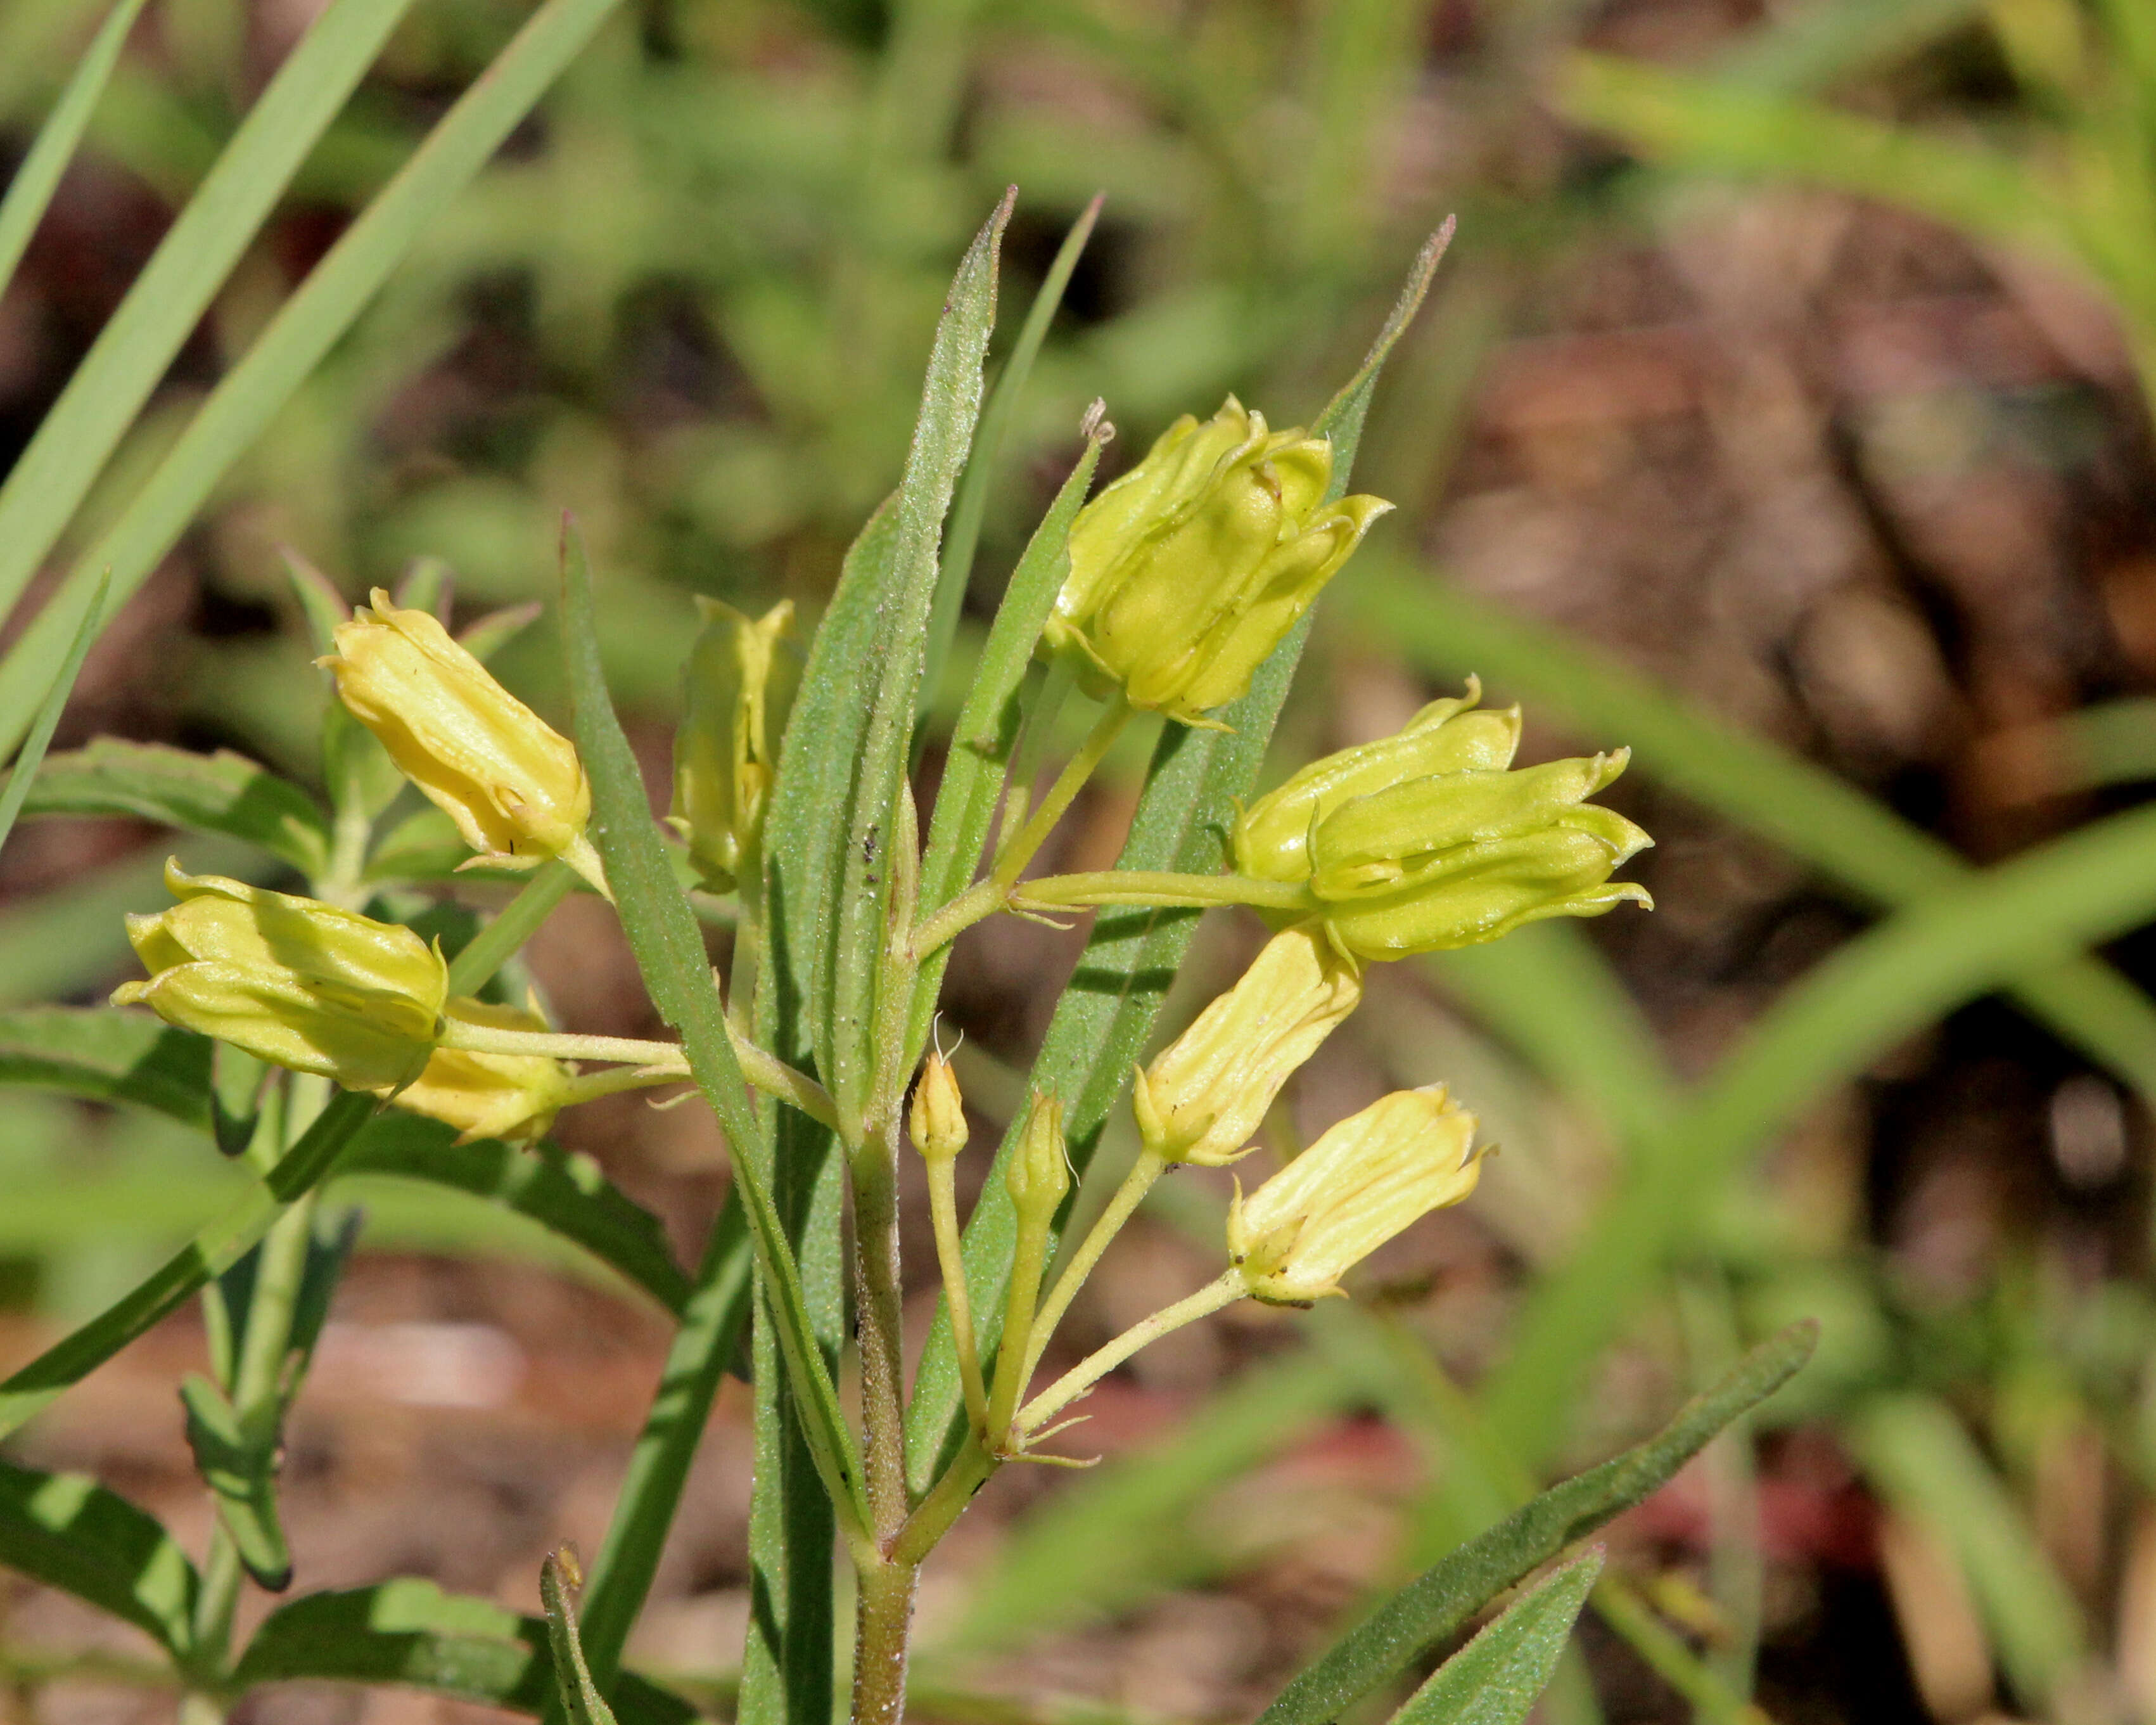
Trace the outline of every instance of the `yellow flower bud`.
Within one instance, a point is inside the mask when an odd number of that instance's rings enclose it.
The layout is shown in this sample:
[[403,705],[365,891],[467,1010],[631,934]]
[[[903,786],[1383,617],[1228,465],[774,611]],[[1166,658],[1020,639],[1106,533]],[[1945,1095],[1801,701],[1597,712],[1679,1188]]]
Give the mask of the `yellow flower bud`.
[[169,1023],[233,1043],[273,1063],[331,1078],[346,1089],[386,1094],[418,1076],[433,1051],[447,996],[447,966],[440,953],[408,929],[306,899],[275,893],[215,876],[187,876],[173,861],[167,865],[166,883],[178,903],[162,914],[129,916],[128,936],[151,979],[122,985],[112,996],[114,1004],[145,1003]]
[[1221,1166],[1240,1158],[1286,1082],[1358,1003],[1362,991],[1355,965],[1333,950],[1321,932],[1299,926],[1275,935],[1232,990],[1211,1002],[1186,1032],[1134,1077],[1133,1108],[1147,1149],[1171,1161]]
[[598,885],[603,877],[584,832],[591,808],[590,789],[573,746],[510,693],[426,611],[394,607],[384,590],[374,590],[372,610],[362,606],[333,633],[337,651],[320,662],[333,672],[344,705],[375,735],[407,778],[452,817],[464,839],[493,867],[529,867],[560,856]]
[[[494,1138],[514,1144],[529,1144],[543,1136],[570,1094],[570,1075],[562,1062],[548,1057],[502,1054],[438,1047],[417,1079],[392,1098],[394,1106],[458,1127],[459,1143]],[[457,996],[446,1002],[446,1020],[508,1030],[544,1032],[550,1027],[531,1011]]]
[[1337,1292],[1345,1271],[1428,1212],[1460,1202],[1473,1191],[1479,1177],[1479,1155],[1474,1146],[1475,1118],[1452,1105],[1441,1085],[1393,1094],[1331,1129],[1299,1157],[1250,1194],[1236,1193],[1226,1226],[1229,1252],[1253,1296],[1267,1303],[1301,1305]]
[[1305,880],[1311,871],[1306,843],[1313,825],[1345,803],[1431,775],[1468,770],[1499,770],[1509,766],[1518,745],[1522,723],[1517,706],[1500,712],[1479,711],[1480,682],[1471,677],[1465,697],[1440,699],[1422,708],[1398,734],[1337,752],[1306,766],[1241,813],[1231,837],[1236,873],[1255,878],[1288,882]]
[[951,1161],[963,1149],[969,1135],[962,1094],[950,1063],[940,1050],[932,1050],[925,1061],[910,1109],[909,1126],[912,1144],[925,1161],[933,1163]]
[[1006,1187],[1018,1212],[1019,1228],[1045,1230],[1070,1187],[1070,1174],[1062,1130],[1060,1101],[1051,1095],[1036,1099],[1019,1144],[1006,1167]]
[[1188,724],[1212,724],[1203,714],[1245,693],[1251,677],[1390,504],[1368,496],[1323,502],[1333,471],[1331,441],[1296,429],[1275,433],[1231,397],[1209,422],[1179,418],[1142,461],[1081,512],[1069,536],[1070,573],[1043,636],[1045,648],[1078,663],[1092,693],[1105,693],[1118,685],[1133,706],[1159,710]]
[[706,885],[716,893],[733,889],[745,862],[757,852],[785,720],[798,679],[798,662],[786,643],[793,631],[793,605],[786,600],[755,620],[715,600],[698,598],[704,622],[685,670],[686,712],[675,738],[673,805],[669,821],[689,844],[690,857]]
[[1625,770],[1629,750],[1510,770],[1519,731],[1518,713],[1470,711],[1481,693],[1472,681],[1464,700],[1433,703],[1397,736],[1331,755],[1306,768],[1241,814],[1230,841],[1238,873],[1250,878],[1306,888],[1306,905],[1267,911],[1276,922],[1314,918],[1343,956],[1376,961],[1489,940],[1529,922],[1560,915],[1596,916],[1625,901],[1652,905],[1644,888],[1609,883],[1611,872],[1653,842],[1644,831],[1613,811],[1586,802]]

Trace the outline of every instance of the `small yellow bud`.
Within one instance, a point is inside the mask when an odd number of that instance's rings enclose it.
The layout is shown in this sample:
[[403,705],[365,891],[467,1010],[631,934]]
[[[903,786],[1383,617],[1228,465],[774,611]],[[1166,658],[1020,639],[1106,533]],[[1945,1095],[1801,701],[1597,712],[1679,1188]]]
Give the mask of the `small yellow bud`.
[[1045,649],[1077,662],[1096,694],[1119,686],[1133,706],[1159,710],[1188,724],[1212,724],[1203,714],[1247,693],[1251,677],[1355,548],[1370,524],[1392,506],[1370,496],[1323,502],[1333,471],[1331,440],[1296,429],[1276,433],[1231,397],[1209,422],[1179,418],[1140,462],[1079,513],[1069,538],[1070,573],[1043,636]]
[[1232,990],[1214,1000],[1178,1038],[1135,1076],[1132,1105],[1147,1149],[1170,1161],[1222,1166],[1241,1156],[1286,1082],[1359,1002],[1362,989],[1355,965],[1336,953],[1320,932],[1299,926],[1275,935]]
[[1442,1086],[1394,1093],[1333,1127],[1296,1160],[1247,1197],[1237,1192],[1226,1226],[1229,1252],[1253,1296],[1267,1303],[1301,1305],[1334,1293],[1347,1270],[1425,1213],[1463,1201],[1479,1178],[1479,1155],[1473,1146],[1476,1119],[1452,1105]]
[[129,916],[128,935],[151,978],[123,985],[111,996],[114,1004],[145,1003],[169,1023],[230,1043],[274,1064],[331,1078],[346,1089],[386,1094],[418,1076],[433,1051],[447,996],[447,966],[439,952],[408,929],[306,899],[271,892],[216,876],[187,876],[172,861],[165,881],[178,904],[162,914]]
[[947,1161],[955,1157],[966,1145],[969,1135],[962,1094],[949,1060],[938,1050],[934,1050],[926,1058],[909,1113],[910,1135],[916,1150],[930,1163]]
[[715,600],[699,598],[703,623],[685,673],[687,706],[674,744],[674,796],[670,822],[684,838],[704,883],[716,893],[732,890],[747,859],[757,853],[785,720],[798,679],[798,661],[787,643],[793,630],[793,605],[786,600],[755,620]]
[[1019,1229],[1045,1229],[1070,1188],[1070,1175],[1061,1125],[1062,1109],[1060,1100],[1050,1095],[1036,1099],[1020,1141],[1006,1169],[1006,1187],[1018,1213]]
[[333,672],[344,705],[375,735],[407,778],[451,817],[465,842],[494,867],[531,867],[560,856],[598,885],[603,874],[583,832],[592,807],[590,789],[573,746],[510,693],[426,611],[394,607],[384,590],[375,590],[372,602],[333,632],[336,651],[320,662]]
[[[459,1143],[494,1138],[514,1144],[527,1144],[542,1138],[570,1094],[570,1074],[561,1062],[548,1057],[503,1054],[438,1047],[417,1079],[393,1097],[393,1106],[458,1127]],[[550,1027],[541,1017],[526,1010],[458,996],[447,1002],[444,1015],[448,1021],[516,1031],[544,1032]]]

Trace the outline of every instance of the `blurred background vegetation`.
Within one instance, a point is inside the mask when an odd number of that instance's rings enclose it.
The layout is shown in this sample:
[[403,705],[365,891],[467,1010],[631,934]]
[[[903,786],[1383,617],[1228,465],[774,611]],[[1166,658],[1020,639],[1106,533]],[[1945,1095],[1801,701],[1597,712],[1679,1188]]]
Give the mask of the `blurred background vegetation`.
[[[602,646],[658,789],[695,594],[819,610],[846,543],[896,476],[950,260],[1007,182],[1018,184],[1003,337],[1089,199],[1106,203],[1010,433],[939,712],[953,710],[987,608],[1101,395],[1129,461],[1174,415],[1235,393],[1280,423],[1308,415],[1354,363],[1420,239],[1450,211],[1460,227],[1433,301],[1385,379],[1355,480],[1400,505],[1330,595],[1278,749],[1284,761],[1383,733],[1468,672],[1527,707],[1531,755],[1633,744],[1618,801],[1661,841],[1639,868],[1661,908],[1387,972],[1274,1125],[1280,1148],[1394,1084],[1446,1079],[1505,1147],[1476,1202],[1428,1222],[1374,1265],[1373,1310],[1226,1315],[1146,1354],[1096,1399],[1096,1473],[997,1480],[924,1602],[925,1713],[989,1720],[1245,1717],[1338,1617],[1561,1469],[1600,1459],[1774,1322],[1820,1316],[1820,1361],[1754,1423],[1616,1529],[1617,1570],[1553,1717],[1773,1719],[2156,1721],[2156,1344],[2148,1174],[2156,857],[2130,822],[2156,761],[2156,11],[2142,0],[632,0],[394,277],[97,646],[61,729],[231,748],[312,777],[325,697],[280,555],[295,548],[356,598],[425,556],[447,564],[464,615],[549,596],[558,512],[577,511],[604,576]],[[295,1424],[286,1509],[305,1585],[346,1585],[402,1569],[529,1606],[540,1551],[565,1532],[595,1543],[667,1334],[656,1314],[490,1207],[376,1180],[365,1244]],[[0,461],[19,452],[170,220],[316,8],[311,0],[153,0],[0,312]],[[127,1115],[0,1096],[0,1350],[10,1363],[118,1292],[228,1197],[233,1175],[193,1139]],[[52,561],[83,549],[276,306],[524,15],[511,0],[422,0],[185,349]],[[120,913],[153,906],[168,835],[117,821],[28,825],[0,861],[0,1003],[97,999],[129,970]],[[634,1656],[722,1700],[745,1612],[747,1424],[730,1388]],[[149,1336],[29,1432],[25,1455],[96,1470],[198,1537],[208,1527],[168,1385],[202,1346],[192,1318]],[[1000,924],[962,943],[949,992],[971,1099],[1007,1115],[1075,938]],[[168,1702],[127,1691],[129,1649],[54,1599],[0,1581],[0,1685],[32,1719],[155,1718]],[[692,1249],[725,1177],[712,1128],[623,1098],[564,1128]],[[1194,1280],[1221,1194],[1192,1174],[1089,1285],[1070,1345],[1101,1339]],[[531,952],[532,973],[569,1027],[637,1033],[646,1008],[610,921],[572,903]],[[0,5],[0,149],[18,157],[100,18],[85,0]],[[476,1717],[427,1698],[294,1692],[252,1702],[251,1719]],[[1135,789],[1136,752],[1087,797],[1060,863],[1105,867]],[[1257,929],[1221,920],[1178,988],[1187,1012],[1255,948]],[[546,623],[495,662],[544,711],[562,700]]]

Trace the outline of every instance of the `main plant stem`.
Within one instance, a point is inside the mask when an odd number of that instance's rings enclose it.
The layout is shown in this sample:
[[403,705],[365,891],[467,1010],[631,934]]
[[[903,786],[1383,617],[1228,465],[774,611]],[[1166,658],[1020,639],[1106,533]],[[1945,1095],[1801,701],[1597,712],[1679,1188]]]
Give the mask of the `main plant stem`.
[[860,1573],[851,1715],[852,1725],[900,1725],[905,1709],[911,1630],[919,1564],[887,1558]]

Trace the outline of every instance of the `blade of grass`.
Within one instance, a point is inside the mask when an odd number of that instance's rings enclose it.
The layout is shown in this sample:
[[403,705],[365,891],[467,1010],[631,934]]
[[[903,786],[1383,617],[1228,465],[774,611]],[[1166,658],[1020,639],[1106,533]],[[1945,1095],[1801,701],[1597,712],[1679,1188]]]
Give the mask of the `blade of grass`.
[[[1944,846],[1822,770],[1740,731],[1558,632],[1509,615],[1445,581],[1372,558],[1373,567],[1348,592],[1358,626],[1439,677],[1479,670],[1497,685],[1543,705],[1582,734],[1632,744],[1635,768],[1790,851],[1871,903],[1893,906],[1922,899],[1973,878],[1973,868]],[[2095,959],[2047,955],[2011,981],[2015,997],[2032,1013],[2148,1096],[2156,1097],[2156,1004]]]
[[333,0],[290,53],[106,325],[0,487],[0,610],[15,605],[116,447],[297,171],[412,3],[412,0]]
[[973,450],[954,498],[928,629],[918,704],[924,712],[937,688],[967,595],[990,490],[999,474],[1009,425],[1071,275],[1096,224],[1106,193],[1096,194],[1068,232],[1039,289],[981,416]]
[[100,581],[90,608],[79,624],[66,655],[55,672],[50,687],[8,781],[0,793],[0,845],[3,847],[24,804],[96,633],[97,612],[107,584]]
[[[1193,913],[1165,909],[1097,917],[1070,985],[1059,1002],[1032,1074],[1035,1088],[1063,1099],[1068,1151],[1077,1176],[1083,1177],[1110,1109],[1150,1030],[1196,925]],[[1161,735],[1117,866],[1122,868],[1213,873],[1222,862],[1223,840],[1239,801],[1251,790],[1307,636],[1306,618],[1254,677],[1250,693],[1222,713],[1227,731],[1197,731],[1170,724]],[[1372,394],[1385,360],[1420,306],[1452,229],[1450,222],[1425,245],[1363,363],[1312,425],[1332,438],[1336,458],[1328,501],[1345,494]],[[964,1260],[983,1364],[997,1343],[1014,1242],[1014,1213],[1001,1172],[1023,1133],[1023,1116],[1014,1119],[965,1231]],[[907,1413],[908,1485],[925,1492],[964,1434],[963,1396],[946,1310],[940,1310],[919,1366]]]
[[620,0],[545,0],[277,313],[236,368],[222,379],[118,521],[76,563],[50,601],[0,663],[0,758],[13,749],[26,729],[49,666],[69,634],[100,571],[111,571],[107,611],[125,602],[154,569],[239,456],[252,445],[359,314],[429,224],[466,187],[619,4]]
[[737,1152],[732,1159],[737,1188],[743,1193],[759,1275],[770,1293],[791,1381],[803,1411],[805,1428],[829,1495],[857,1537],[867,1523],[860,1460],[803,1304],[798,1271],[780,1218],[753,1156],[741,1152],[761,1140],[757,1115],[727,1033],[723,1009],[698,924],[654,825],[640,771],[611,704],[598,656],[592,584],[581,543],[572,527],[564,527],[562,636],[576,714],[576,739],[593,788],[593,832],[621,911],[621,920],[655,1007],[680,1037],[691,1074]]
[[2123,934],[2156,914],[2156,806],[2090,826],[1969,880],[1962,886],[1895,916],[1838,950],[1784,993],[1704,1084],[1653,1155],[1638,1160],[1564,1263],[1529,1295],[1509,1354],[1485,1390],[1486,1413],[1501,1440],[1531,1465],[1547,1457],[1566,1436],[1565,1409],[1589,1363],[1621,1329],[1661,1267],[1734,1170],[1819,1097],[1923,1023],[2063,953]]
[[145,0],[118,0],[82,57],[58,101],[43,125],[0,202],[0,293],[4,293],[77,147],[94,109],[108,81]]

